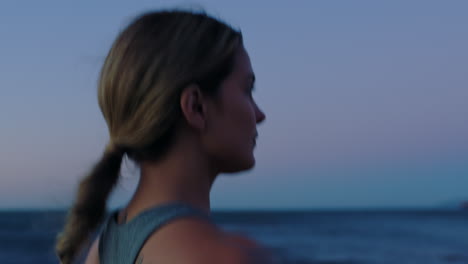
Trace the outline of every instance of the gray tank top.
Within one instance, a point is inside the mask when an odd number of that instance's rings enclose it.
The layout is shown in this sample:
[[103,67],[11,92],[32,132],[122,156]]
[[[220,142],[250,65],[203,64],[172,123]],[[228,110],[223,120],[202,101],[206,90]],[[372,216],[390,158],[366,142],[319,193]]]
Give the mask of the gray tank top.
[[118,212],[117,210],[110,214],[103,226],[99,242],[99,254],[100,264],[134,264],[139,253],[145,242],[151,235],[165,224],[177,218],[189,216],[196,216],[201,217],[211,222],[213,222],[209,215],[202,211],[186,204],[178,202],[171,203],[151,208],[141,213],[125,224],[117,224],[117,218]]

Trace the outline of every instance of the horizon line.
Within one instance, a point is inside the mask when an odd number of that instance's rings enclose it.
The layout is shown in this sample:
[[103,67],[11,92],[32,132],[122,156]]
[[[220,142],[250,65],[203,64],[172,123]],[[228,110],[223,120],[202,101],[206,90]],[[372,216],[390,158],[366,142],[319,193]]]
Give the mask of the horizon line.
[[[343,212],[350,211],[348,212],[367,211],[438,211],[456,211],[464,209],[454,206],[398,206],[364,207],[366,206],[358,207],[291,207],[280,207],[276,208],[272,207],[249,207],[251,208],[243,207],[219,207],[211,208],[210,211],[215,213],[244,212],[314,212],[312,211],[321,212]],[[9,212],[66,212],[71,208],[55,207],[37,207],[33,208],[23,207],[0,207],[0,213]],[[108,212],[116,210],[122,207],[114,207],[106,209]]]

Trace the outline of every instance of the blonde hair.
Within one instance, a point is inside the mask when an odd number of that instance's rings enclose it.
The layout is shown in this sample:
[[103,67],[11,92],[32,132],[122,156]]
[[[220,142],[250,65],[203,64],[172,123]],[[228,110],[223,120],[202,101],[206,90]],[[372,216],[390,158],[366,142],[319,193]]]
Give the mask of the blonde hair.
[[107,56],[101,71],[98,90],[99,105],[108,126],[110,137],[110,143],[101,159],[79,185],[76,200],[69,212],[63,232],[57,238],[56,251],[62,264],[72,263],[83,245],[88,242],[90,235],[101,223],[106,213],[106,201],[117,181],[123,156],[125,154],[136,161],[155,160],[165,153],[172,143],[176,123],[182,118],[179,101],[183,88],[191,84],[197,84],[203,92],[210,96],[216,96],[219,85],[232,70],[235,52],[242,43],[242,34],[224,23],[202,12],[172,10],[146,13],[134,20],[116,39]]

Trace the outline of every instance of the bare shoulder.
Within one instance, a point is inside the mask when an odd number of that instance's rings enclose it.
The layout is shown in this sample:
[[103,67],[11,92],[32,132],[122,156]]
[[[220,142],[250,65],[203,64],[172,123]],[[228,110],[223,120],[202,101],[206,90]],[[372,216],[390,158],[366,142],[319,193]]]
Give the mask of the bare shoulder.
[[85,261],[85,264],[99,264],[99,253],[98,248],[99,242],[99,238],[97,238],[93,243],[89,251]]
[[[261,245],[256,241],[242,234],[228,233],[226,237],[229,245],[224,249],[228,252],[223,256],[222,255],[223,261],[229,261],[230,258],[234,262],[226,262],[229,263],[254,263],[267,264],[274,263],[273,256],[269,250]],[[224,259],[229,258],[226,260]]]
[[229,243],[223,243],[213,247],[218,249],[217,253],[214,259],[208,259],[204,262],[209,263],[246,264],[268,264],[273,263],[271,256],[267,250],[262,247],[255,241],[243,236],[235,235],[227,239],[232,242]]
[[214,225],[203,220],[194,218],[184,218],[172,222],[152,235],[147,241],[141,251],[136,263],[182,263],[207,264],[214,263],[237,264],[270,263],[262,260],[266,260],[259,244],[252,240],[238,234],[233,234],[224,232]]

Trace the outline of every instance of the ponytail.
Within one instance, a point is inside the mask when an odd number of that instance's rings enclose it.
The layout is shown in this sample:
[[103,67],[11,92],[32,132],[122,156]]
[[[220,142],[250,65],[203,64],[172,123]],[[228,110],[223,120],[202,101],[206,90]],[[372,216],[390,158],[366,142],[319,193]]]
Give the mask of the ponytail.
[[106,206],[108,197],[117,182],[122,161],[123,152],[114,148],[108,148],[99,162],[94,167],[88,175],[81,181],[79,185],[76,199],[72,207],[69,211],[63,231],[58,235],[56,245],[56,252],[62,264],[71,264],[89,238],[91,234],[99,225],[102,221],[106,213]]

